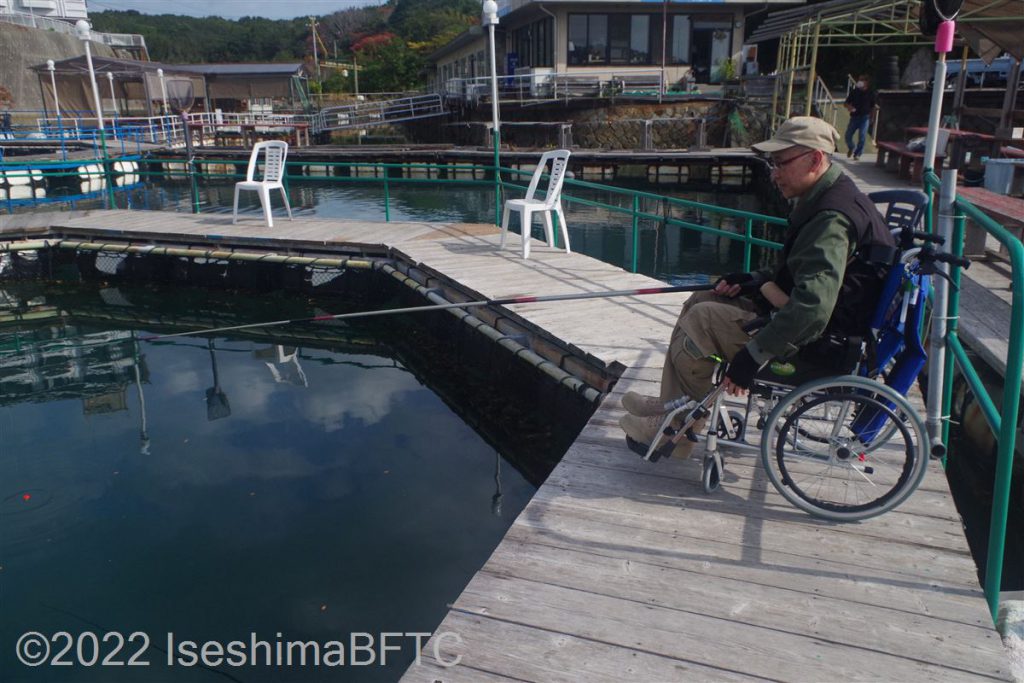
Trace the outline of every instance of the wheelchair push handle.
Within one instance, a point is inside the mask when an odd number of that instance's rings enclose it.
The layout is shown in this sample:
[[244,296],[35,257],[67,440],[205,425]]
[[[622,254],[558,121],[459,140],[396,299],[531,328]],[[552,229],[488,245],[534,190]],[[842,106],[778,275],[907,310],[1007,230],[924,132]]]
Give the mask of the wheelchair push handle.
[[914,230],[910,227],[892,231],[898,239],[900,249],[905,250],[913,247],[915,241],[922,241],[926,243],[942,245],[946,242],[943,236],[927,232]]
[[970,259],[947,252],[935,251],[930,245],[922,248],[915,258],[921,265],[921,271],[930,274],[935,273],[934,264],[938,262],[944,263],[966,269],[971,265]]
[[935,259],[937,261],[942,262],[965,269],[969,268],[971,262],[968,258],[948,253],[940,252],[935,252]]

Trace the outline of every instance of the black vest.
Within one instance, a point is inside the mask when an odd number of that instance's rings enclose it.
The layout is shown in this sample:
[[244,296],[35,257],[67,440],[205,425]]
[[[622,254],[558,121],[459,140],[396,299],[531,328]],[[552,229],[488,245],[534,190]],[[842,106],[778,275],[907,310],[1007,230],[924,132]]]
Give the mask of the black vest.
[[803,223],[789,226],[782,251],[782,263],[774,281],[788,296],[795,285],[787,261],[797,236],[804,225],[820,212],[835,211],[843,214],[853,223],[849,236],[852,244],[856,245],[847,265],[836,305],[824,333],[851,336],[867,336],[870,319],[877,305],[883,282],[897,252],[895,241],[883,219],[870,199],[844,174],[840,174],[834,183],[822,193],[812,206],[800,210],[807,218]]

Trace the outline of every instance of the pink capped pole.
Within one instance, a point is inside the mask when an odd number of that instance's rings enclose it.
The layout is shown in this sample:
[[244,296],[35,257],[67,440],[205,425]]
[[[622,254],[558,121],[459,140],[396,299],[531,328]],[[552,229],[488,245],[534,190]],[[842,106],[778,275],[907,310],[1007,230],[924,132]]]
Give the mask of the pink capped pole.
[[941,22],[938,26],[935,38],[935,49],[937,56],[933,81],[933,88],[927,135],[924,154],[923,165],[926,170],[932,170],[934,165],[946,78],[947,71],[946,64],[946,54],[952,51],[955,32],[955,21],[949,19]]

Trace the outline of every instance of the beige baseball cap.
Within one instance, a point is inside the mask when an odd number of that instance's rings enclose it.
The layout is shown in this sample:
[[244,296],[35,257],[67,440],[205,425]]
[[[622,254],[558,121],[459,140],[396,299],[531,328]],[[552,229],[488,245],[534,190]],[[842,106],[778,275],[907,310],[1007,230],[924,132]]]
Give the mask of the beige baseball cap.
[[839,134],[833,126],[819,118],[807,116],[798,116],[786,120],[779,128],[774,137],[766,141],[752,145],[753,150],[764,153],[771,153],[780,151],[796,145],[818,150],[831,154],[835,152],[840,138]]

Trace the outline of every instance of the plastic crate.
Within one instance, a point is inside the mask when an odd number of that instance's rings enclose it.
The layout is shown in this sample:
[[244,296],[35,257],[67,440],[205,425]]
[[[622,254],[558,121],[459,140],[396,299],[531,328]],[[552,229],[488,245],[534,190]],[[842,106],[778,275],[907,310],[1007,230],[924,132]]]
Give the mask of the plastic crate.
[[985,163],[984,187],[989,191],[1004,195],[1010,194],[1013,184],[1015,170],[1019,167],[1024,168],[1024,160],[1008,159],[988,159]]

